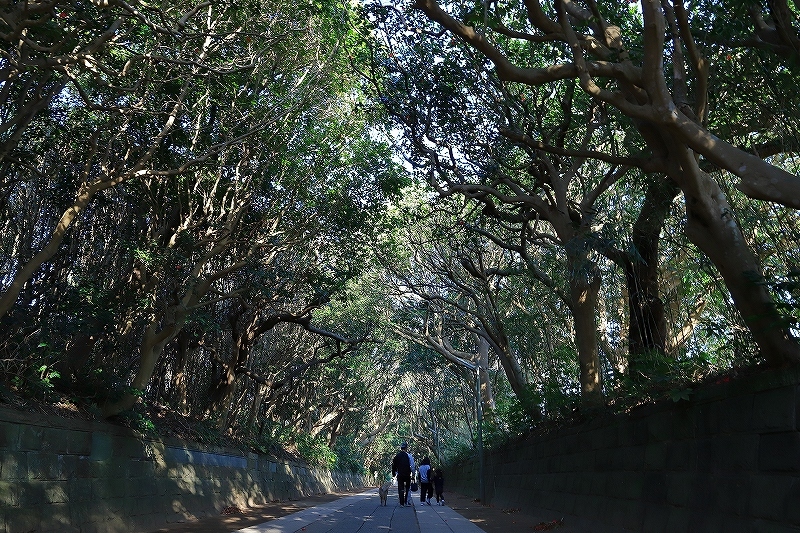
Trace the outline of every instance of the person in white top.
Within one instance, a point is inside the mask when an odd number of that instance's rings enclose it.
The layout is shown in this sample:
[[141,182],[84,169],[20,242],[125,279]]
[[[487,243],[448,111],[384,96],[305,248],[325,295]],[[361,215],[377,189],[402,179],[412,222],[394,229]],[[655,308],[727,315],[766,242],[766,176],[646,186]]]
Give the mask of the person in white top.
[[431,500],[433,496],[432,476],[433,472],[431,468],[429,457],[424,457],[418,469],[418,477],[420,485],[420,495],[421,503],[431,505]]

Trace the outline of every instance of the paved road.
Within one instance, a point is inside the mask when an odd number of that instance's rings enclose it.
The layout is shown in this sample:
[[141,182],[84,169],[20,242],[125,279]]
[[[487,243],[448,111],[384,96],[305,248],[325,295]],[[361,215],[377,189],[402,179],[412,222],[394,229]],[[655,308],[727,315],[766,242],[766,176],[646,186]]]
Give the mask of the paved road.
[[413,506],[399,507],[396,486],[391,486],[387,506],[381,506],[376,489],[371,489],[362,493],[317,506],[271,521],[241,529],[236,533],[444,533],[485,533],[481,529],[448,507],[433,505],[421,505],[417,497],[413,497]]

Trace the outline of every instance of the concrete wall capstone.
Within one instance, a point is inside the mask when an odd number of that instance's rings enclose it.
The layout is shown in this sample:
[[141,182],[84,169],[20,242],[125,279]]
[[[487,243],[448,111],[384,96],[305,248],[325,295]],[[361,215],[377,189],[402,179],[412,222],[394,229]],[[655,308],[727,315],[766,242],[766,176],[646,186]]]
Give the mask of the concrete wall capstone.
[[[516,508],[543,508],[594,520],[599,524],[647,533],[686,532],[800,532],[800,370],[767,371],[758,375],[693,391],[689,401],[669,401],[637,408],[626,414],[603,417],[572,427],[511,442],[486,454],[483,474],[486,505]],[[478,498],[480,462],[476,459],[448,468],[446,489]]]
[[129,429],[100,422],[90,422],[20,412],[0,406],[0,533],[130,533],[151,531],[172,523],[217,515],[227,506],[247,507],[275,501],[366,486],[363,476],[311,468],[303,464],[231,449],[204,446],[175,439],[154,440],[142,438]]

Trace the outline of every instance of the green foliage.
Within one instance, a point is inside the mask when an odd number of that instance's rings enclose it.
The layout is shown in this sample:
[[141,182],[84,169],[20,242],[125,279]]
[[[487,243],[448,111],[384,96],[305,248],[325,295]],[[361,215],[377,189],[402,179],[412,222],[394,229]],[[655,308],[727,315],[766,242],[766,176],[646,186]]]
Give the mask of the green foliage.
[[681,371],[675,367],[673,358],[656,350],[651,350],[639,355],[633,360],[629,364],[631,368],[629,375],[631,381],[640,383],[650,380],[645,386],[651,386],[652,383],[659,384],[667,383],[675,380],[680,375]]
[[56,401],[58,397],[53,386],[60,376],[59,372],[46,364],[42,364],[33,372],[28,373],[22,377],[16,376],[12,379],[12,383],[17,391],[36,399],[44,401]]
[[485,439],[491,442],[498,440],[502,441],[510,437],[526,433],[531,429],[533,421],[528,413],[530,407],[539,408],[539,397],[530,387],[526,389],[528,394],[522,398],[512,395],[503,394],[498,397],[495,412],[492,418],[496,423],[486,428],[490,431],[484,431]]
[[456,464],[471,460],[477,457],[476,448],[470,443],[462,441],[457,441],[449,446],[445,464]]
[[[670,332],[682,330],[688,310],[705,305],[687,340],[681,339],[668,355],[655,351],[627,360],[624,272],[597,253],[612,248],[636,262],[643,258],[629,243],[651,172],[631,171],[612,185],[609,164],[578,165],[568,151],[600,151],[633,165],[654,159],[635,123],[608,102],[594,103],[573,78],[538,86],[504,82],[489,61],[428,21],[418,10],[403,12],[385,3],[355,4],[315,0],[291,3],[257,2],[215,4],[178,23],[188,6],[141,4],[137,17],[128,17],[120,6],[64,5],[21,22],[26,39],[6,42],[8,67],[18,74],[3,83],[1,152],[6,155],[0,198],[0,290],[42,249],[82,184],[118,184],[92,197],[50,257],[30,276],[10,313],[0,318],[2,378],[27,397],[54,402],[60,393],[97,406],[129,394],[139,401],[125,423],[148,435],[157,429],[146,410],[179,397],[174,377],[182,370],[193,439],[219,445],[235,433],[249,449],[269,454],[293,446],[310,464],[354,472],[375,471],[384,478],[400,440],[414,440],[444,461],[475,456],[477,428],[472,380],[433,348],[398,338],[396,326],[442,339],[467,358],[477,353],[475,335],[489,331],[498,342],[488,356],[496,409],[485,413],[483,445],[492,445],[579,412],[578,367],[568,304],[561,298],[570,277],[602,271],[601,307],[605,385],[612,398],[626,402],[691,399],[693,381],[753,361],[755,350],[715,268],[686,241],[680,213],[666,223],[659,262]],[[692,2],[689,22],[710,63],[710,132],[797,173],[797,53],[775,54],[766,40],[752,49],[752,3]],[[769,288],[790,331],[797,332],[800,309],[797,215],[735,195],[728,176],[718,175],[766,272],[750,279]],[[565,42],[513,38],[512,31],[529,32],[531,21],[520,6],[468,1],[444,5],[487,36],[511,61],[531,70],[572,62]],[[598,2],[600,15],[619,28],[634,64],[643,58],[640,11],[632,3]],[[251,351],[234,367],[236,394],[230,426],[203,411],[238,349]],[[575,212],[568,229],[589,228],[564,244],[524,198],[537,196],[541,203],[554,196]],[[129,387],[149,325],[163,341],[154,381],[140,390]],[[313,437],[302,431],[335,400],[347,409],[340,426]],[[596,73],[625,71],[619,49],[591,68],[598,87],[618,92],[620,86]],[[559,147],[545,162],[539,149],[509,141],[501,127]],[[520,394],[511,391],[499,354],[518,364],[527,384]],[[465,197],[439,201],[447,177],[474,185]],[[547,165],[579,178],[563,189],[541,181]],[[275,386],[252,420],[246,415],[263,381]],[[611,187],[585,213],[582,198],[602,183]],[[113,39],[97,50],[88,50],[117,20]],[[256,327],[270,318],[290,315],[300,322]],[[253,336],[241,347],[232,340],[250,325]],[[583,255],[571,271],[563,267],[565,254]],[[578,30],[590,32],[595,21],[572,18]],[[337,337],[360,340],[358,347],[318,333],[323,328]],[[474,203],[486,187],[497,187],[497,196]],[[470,274],[463,264],[482,265],[489,276]],[[696,80],[689,81],[687,100],[695,100]],[[70,70],[70,84],[51,64]],[[437,192],[421,184],[428,180],[443,188]],[[672,70],[669,48],[662,66]],[[178,100],[178,117],[166,119]],[[542,6],[553,17],[553,1]],[[499,197],[511,198],[505,211]]]
[[307,433],[301,433],[292,436],[298,452],[310,465],[322,467],[331,470],[337,466],[337,456],[335,452],[329,448],[323,437],[319,436],[313,436]]
[[219,428],[219,420],[215,417],[204,417],[201,419],[192,421],[191,428],[192,434],[192,438],[198,442],[204,444],[222,446],[228,444],[220,433]]
[[143,435],[154,437],[159,435],[155,425],[148,415],[142,412],[138,409],[132,409],[123,412],[119,416],[119,421]]
[[657,351],[650,351],[637,358],[634,366],[629,374],[623,377],[620,390],[613,394],[625,405],[650,401],[656,401],[668,398],[675,402],[689,400],[692,393],[692,384],[709,375],[714,367],[713,357],[706,353],[701,353],[694,356],[687,356],[676,359]]
[[88,365],[76,371],[70,382],[58,383],[61,389],[83,402],[91,404],[102,405],[105,401],[119,398],[125,390],[131,389],[127,384],[126,377],[120,373],[119,369],[109,368],[93,368]]
[[345,471],[357,474],[368,474],[365,465],[364,451],[355,440],[355,435],[350,435],[343,436],[338,438],[333,449],[336,459],[335,466],[336,470]]
[[373,443],[366,449],[362,451],[365,453],[364,465],[366,473],[371,476],[373,472],[377,472],[379,480],[388,481],[391,477],[391,463],[399,448],[399,445],[403,440],[396,428],[393,428],[378,435]]
[[39,374],[39,378],[44,387],[51,388],[53,387],[52,380],[56,379],[60,377],[60,373],[54,369],[50,368],[46,365],[42,365],[38,370]]
[[777,296],[776,308],[781,315],[786,324],[795,331],[800,329],[800,269],[794,268],[784,275],[775,277],[769,281],[762,277],[758,278],[757,282],[768,286]]
[[673,402],[685,401],[689,400],[693,392],[692,388],[676,388],[669,391],[669,396]]

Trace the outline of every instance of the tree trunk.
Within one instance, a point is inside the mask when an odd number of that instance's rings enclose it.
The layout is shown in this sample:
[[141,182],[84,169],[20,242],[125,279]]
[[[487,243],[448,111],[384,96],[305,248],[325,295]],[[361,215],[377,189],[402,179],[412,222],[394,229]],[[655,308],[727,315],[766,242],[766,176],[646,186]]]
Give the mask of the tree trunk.
[[69,343],[65,352],[64,357],[57,362],[55,367],[61,376],[55,381],[59,386],[66,390],[71,390],[74,386],[76,380],[80,379],[82,370],[90,358],[92,350],[102,334],[103,333],[96,333],[92,334],[80,334],[73,337]]
[[682,187],[685,197],[687,217],[686,236],[705,253],[714,264],[722,276],[736,306],[759,348],[762,356],[770,366],[779,367],[800,363],[800,347],[789,332],[787,322],[778,313],[773,300],[763,282],[763,275],[759,262],[746,241],[726,197],[715,180],[700,169],[691,153],[686,149],[680,149]]
[[[504,331],[502,324],[499,319],[495,319],[492,330],[487,332],[489,339],[484,339],[493,347],[508,380],[510,387],[514,393],[521,402],[526,411],[533,420],[537,420],[541,418],[541,412],[539,406],[530,401],[527,379],[516,357],[512,351],[509,340]],[[484,375],[489,373],[482,372]]]
[[579,367],[579,378],[582,402],[586,407],[595,407],[604,404],[597,338],[596,310],[600,283],[600,277],[587,258],[568,254],[568,267],[570,271],[570,293],[572,301],[576,343],[578,351]]
[[668,353],[672,353],[684,344],[690,337],[699,321],[700,316],[706,305],[706,301],[704,298],[699,300],[689,312],[687,317],[684,323],[680,325],[669,340],[666,348]]
[[171,390],[172,400],[179,411],[184,414],[188,414],[188,399],[186,369],[189,352],[189,336],[184,330],[177,336],[176,343],[177,353],[173,374]]
[[[254,322],[250,320],[243,330],[239,322],[244,313],[244,309],[239,309],[232,312],[229,317],[229,322],[231,326],[231,355],[228,362],[224,365],[223,372],[216,384],[214,384],[210,395],[210,402],[208,410],[211,413],[229,412],[231,406],[229,400],[235,389],[237,375],[236,370],[245,364],[249,355],[249,351],[253,340],[252,329]],[[220,416],[221,425],[227,424],[227,416]]]
[[210,403],[208,413],[220,413],[224,411],[233,392],[235,386],[236,376],[233,366],[226,364],[223,370],[223,374],[213,387],[210,396]]
[[235,394],[237,389],[241,382],[237,380],[234,380],[225,411],[225,415],[219,418],[221,425],[220,429],[224,431],[229,428],[235,431],[235,424],[244,408],[245,399],[247,392],[247,383],[243,384],[243,389],[238,396]]
[[480,368],[480,388],[481,398],[483,405],[484,413],[490,413],[494,412],[495,404],[491,382],[489,378],[489,360],[488,356],[489,350],[489,344],[484,337],[478,335],[478,359],[477,364]]
[[340,430],[343,420],[344,422],[345,411],[341,410],[338,417],[330,427],[330,432],[328,442],[328,447],[333,449],[340,434]]
[[628,255],[624,270],[628,295],[629,319],[629,375],[634,379],[649,379],[646,366],[642,364],[643,359],[654,352],[664,354],[666,350],[667,330],[665,307],[660,295],[659,270],[659,239],[666,219],[670,214],[672,203],[679,191],[678,186],[670,178],[651,182],[648,187],[644,202],[632,232],[633,253]]
[[93,198],[96,193],[116,185],[120,180],[111,180],[104,182],[98,180],[81,186],[73,204],[62,215],[45,246],[20,268],[13,277],[12,281],[6,290],[0,294],[0,319],[12,308],[24,286],[29,281],[42,265],[56,254],[69,228]]
[[154,316],[144,334],[140,346],[140,357],[139,366],[128,390],[124,391],[119,399],[115,401],[108,401],[102,408],[103,414],[106,418],[117,415],[133,406],[141,394],[145,389],[151,378],[159,358],[164,348],[182,329],[186,319],[187,309],[182,303],[173,304],[164,314]]
[[255,427],[259,411],[268,388],[268,385],[264,383],[258,383],[248,417],[247,426],[249,431]]

